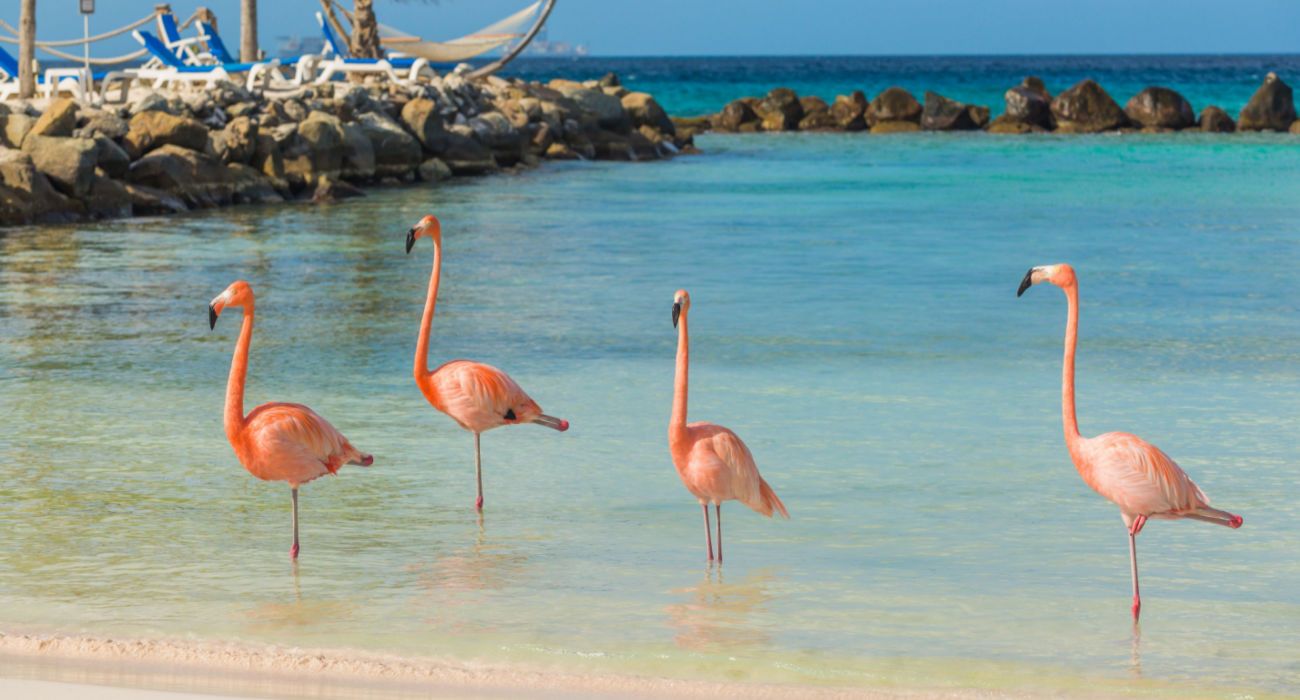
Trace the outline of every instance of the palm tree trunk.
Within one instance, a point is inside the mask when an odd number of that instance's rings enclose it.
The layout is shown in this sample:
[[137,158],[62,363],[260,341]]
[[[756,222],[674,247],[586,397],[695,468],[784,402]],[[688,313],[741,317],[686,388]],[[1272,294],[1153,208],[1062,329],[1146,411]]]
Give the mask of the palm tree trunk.
[[350,50],[354,57],[363,58],[378,58],[382,57],[377,21],[373,8],[373,0],[354,0],[353,31],[351,38]]
[[259,47],[257,33],[257,0],[241,0],[241,32],[240,55],[241,61],[250,62],[259,60]]
[[35,0],[22,0],[20,13],[19,83],[20,97],[26,99],[34,97],[36,84],[33,66],[34,62],[36,25],[35,8]]

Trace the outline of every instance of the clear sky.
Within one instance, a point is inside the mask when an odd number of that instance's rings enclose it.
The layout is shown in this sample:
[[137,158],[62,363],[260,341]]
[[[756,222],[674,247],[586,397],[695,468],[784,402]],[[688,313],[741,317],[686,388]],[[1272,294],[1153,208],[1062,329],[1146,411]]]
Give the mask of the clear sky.
[[[549,26],[551,39],[587,44],[596,55],[893,54],[1250,53],[1300,53],[1300,0],[653,0],[559,0]],[[431,39],[450,38],[472,31],[528,4],[529,0],[375,0],[380,21]],[[260,0],[260,23],[262,46],[274,49],[275,37],[287,34],[316,35],[313,14],[319,7],[317,0]],[[81,36],[77,0],[38,0],[38,33],[43,40]],[[154,4],[151,0],[98,0],[91,33],[112,28],[147,13]],[[203,3],[215,10],[228,44],[237,45],[239,0],[178,0],[171,5],[182,19]],[[0,17],[17,26],[17,0],[4,0]],[[129,44],[116,43],[114,49],[132,48]]]

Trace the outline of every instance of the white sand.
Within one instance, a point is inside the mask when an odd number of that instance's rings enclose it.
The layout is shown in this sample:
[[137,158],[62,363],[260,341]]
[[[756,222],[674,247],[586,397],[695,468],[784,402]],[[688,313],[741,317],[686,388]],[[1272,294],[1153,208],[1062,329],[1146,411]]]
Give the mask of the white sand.
[[27,680],[0,679],[0,697],[31,700],[218,700],[221,696],[146,690],[43,681]]

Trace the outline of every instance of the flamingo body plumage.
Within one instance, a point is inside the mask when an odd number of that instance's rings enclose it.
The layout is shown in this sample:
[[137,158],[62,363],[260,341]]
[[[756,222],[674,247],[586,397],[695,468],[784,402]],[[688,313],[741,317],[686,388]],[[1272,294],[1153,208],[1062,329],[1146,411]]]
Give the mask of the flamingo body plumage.
[[562,432],[569,428],[569,421],[544,414],[538,404],[506,373],[490,365],[462,359],[450,361],[433,370],[428,369],[428,350],[440,279],[442,245],[440,220],[429,214],[408,230],[406,238],[406,253],[410,253],[416,241],[422,237],[432,238],[434,246],[434,259],[417,344],[413,367],[414,380],[423,395],[432,406],[450,417],[462,428],[474,434],[477,493],[475,508],[481,510],[484,502],[482,480],[480,437],[483,432],[506,425],[534,423]]
[[272,402],[259,405],[246,415],[243,411],[243,400],[255,313],[255,296],[248,282],[240,280],[232,284],[209,304],[210,327],[215,328],[216,320],[226,307],[242,307],[244,316],[231,367],[224,409],[224,429],[237,458],[249,473],[261,480],[286,482],[290,486],[293,505],[293,544],[289,552],[295,560],[299,553],[297,490],[300,486],[327,474],[335,474],[345,464],[371,466],[373,457],[356,449],[332,424],[304,404]]
[[1086,439],[1079,434],[1075,405],[1075,358],[1077,347],[1079,309],[1077,276],[1073,268],[1067,264],[1032,267],[1022,280],[1017,297],[1034,284],[1048,282],[1062,289],[1067,298],[1068,310],[1062,378],[1062,412],[1065,441],[1073,463],[1085,483],[1099,494],[1118,506],[1128,531],[1133,597],[1132,613],[1135,623],[1140,617],[1141,603],[1135,539],[1149,519],[1195,519],[1236,529],[1244,523],[1241,516],[1211,507],[1209,499],[1174,460],[1155,446],[1130,433],[1112,432]]
[[776,493],[760,474],[751,452],[741,438],[728,428],[709,422],[686,423],[689,382],[689,348],[688,319],[691,298],[684,289],[675,293],[672,318],[678,333],[678,344],[673,405],[668,432],[669,450],[678,475],[687,489],[699,502],[703,510],[706,535],[706,548],[708,559],[713,560],[712,532],[709,522],[708,505],[714,505],[717,518],[717,560],[722,561],[722,534],[720,508],[723,501],[736,500],[764,516],[771,518],[775,512],[788,519],[788,511]]

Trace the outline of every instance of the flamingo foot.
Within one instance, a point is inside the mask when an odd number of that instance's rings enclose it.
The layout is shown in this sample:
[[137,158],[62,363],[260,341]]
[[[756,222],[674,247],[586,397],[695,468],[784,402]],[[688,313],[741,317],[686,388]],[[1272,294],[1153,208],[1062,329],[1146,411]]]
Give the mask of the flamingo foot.
[[475,506],[477,511],[482,511],[484,502],[484,500],[481,496],[476,499]]
[[296,560],[298,558],[300,550],[299,544],[295,542],[292,546],[290,550],[290,556],[292,560]]
[[1133,619],[1135,623],[1139,620],[1141,608],[1141,604],[1140,597],[1136,596],[1133,598],[1132,611]]

